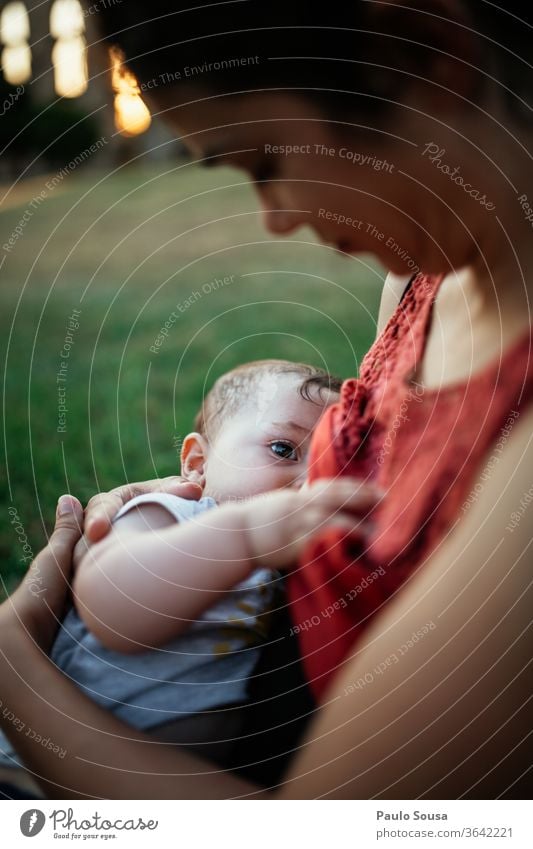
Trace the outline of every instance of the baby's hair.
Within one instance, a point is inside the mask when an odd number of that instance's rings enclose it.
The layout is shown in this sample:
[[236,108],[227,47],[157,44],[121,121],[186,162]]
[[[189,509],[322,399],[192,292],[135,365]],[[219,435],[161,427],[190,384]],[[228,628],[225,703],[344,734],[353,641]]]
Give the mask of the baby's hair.
[[313,388],[322,400],[324,392],[340,393],[342,380],[321,369],[307,364],[275,359],[266,359],[254,361],[240,365],[219,378],[205,397],[200,410],[195,418],[194,429],[204,437],[212,440],[220,427],[222,421],[234,415],[250,401],[253,392],[259,390],[262,379],[278,374],[292,374],[300,376],[302,380],[299,390],[301,397],[313,403],[318,403],[312,393]]

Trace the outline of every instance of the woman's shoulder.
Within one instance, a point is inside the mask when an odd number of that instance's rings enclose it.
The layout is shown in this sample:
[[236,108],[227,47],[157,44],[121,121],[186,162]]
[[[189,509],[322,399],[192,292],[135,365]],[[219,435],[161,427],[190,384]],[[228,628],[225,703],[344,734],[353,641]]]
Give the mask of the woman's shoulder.
[[[531,472],[533,468],[533,398],[528,398],[525,406],[522,410],[514,411],[509,420],[511,426],[506,429],[509,433],[499,457],[499,462],[496,467],[492,495],[498,505],[501,499],[502,510],[509,509],[509,514],[502,513],[510,517],[517,505],[523,508],[523,515],[526,507],[533,504],[533,480]],[[531,518],[524,523],[523,530],[531,536]],[[497,493],[501,487],[501,495]],[[501,439],[499,444],[505,440]]]

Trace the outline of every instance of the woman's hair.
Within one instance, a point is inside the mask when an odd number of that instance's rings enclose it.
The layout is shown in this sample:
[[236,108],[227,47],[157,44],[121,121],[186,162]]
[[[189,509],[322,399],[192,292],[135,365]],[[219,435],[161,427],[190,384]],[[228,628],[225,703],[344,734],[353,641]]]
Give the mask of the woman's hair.
[[450,62],[459,62],[446,87],[454,89],[454,80],[468,72],[475,75],[479,86],[491,75],[499,79],[507,99],[518,115],[529,115],[529,99],[532,88],[530,63],[533,15],[530,5],[522,0],[501,0],[502,6],[488,0],[435,0],[433,7],[421,0],[382,3],[371,0],[351,0],[347,2],[300,0],[224,0],[217,2],[159,0],[108,0],[95,17],[104,40],[119,47],[144,91],[167,86],[195,86],[221,93],[249,92],[264,89],[300,90],[315,101],[329,114],[384,114],[387,103],[398,98],[410,77],[431,77],[432,62],[444,54]]

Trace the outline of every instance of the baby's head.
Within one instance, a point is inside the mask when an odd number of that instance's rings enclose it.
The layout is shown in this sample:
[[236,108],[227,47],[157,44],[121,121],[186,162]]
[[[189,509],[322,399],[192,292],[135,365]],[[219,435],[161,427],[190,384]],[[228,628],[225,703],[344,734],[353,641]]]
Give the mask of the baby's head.
[[339,398],[341,380],[309,365],[280,360],[261,360],[239,366],[218,379],[206,397],[195,420],[195,431],[185,438],[181,453],[182,476],[202,486],[204,495],[213,497],[218,503],[243,499],[278,488],[302,486],[307,476],[307,456],[312,433],[325,409]]

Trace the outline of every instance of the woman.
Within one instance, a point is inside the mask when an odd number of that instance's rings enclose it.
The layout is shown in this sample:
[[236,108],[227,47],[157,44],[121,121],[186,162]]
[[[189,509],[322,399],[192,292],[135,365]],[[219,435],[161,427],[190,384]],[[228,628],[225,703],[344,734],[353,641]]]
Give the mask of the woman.
[[[288,583],[291,614],[308,681],[322,706],[295,756],[275,797],[430,798],[521,797],[531,763],[524,741],[528,735],[530,567],[526,554],[532,538],[520,505],[530,487],[533,378],[529,354],[533,265],[528,183],[531,179],[530,69],[521,58],[530,39],[517,2],[502,10],[470,0],[427,0],[422,4],[353,2],[315,9],[304,4],[219,3],[189,11],[163,1],[151,4],[147,21],[143,3],[109,7],[98,15],[108,40],[119,44],[154,108],[164,112],[198,160],[235,164],[254,176],[270,231],[281,236],[309,223],[326,242],[347,253],[373,252],[395,275],[386,286],[380,319],[382,332],[363,365],[359,380],[345,383],[342,402],[324,421],[313,447],[321,476],[347,474],[381,483],[386,494],[373,515],[375,530],[369,550],[361,552],[330,530],[319,536]],[[44,656],[63,600],[60,581],[50,576],[50,606],[28,602],[23,586],[1,615],[2,700],[13,714],[67,748],[66,758],[56,761],[3,721],[3,727],[50,796],[146,797],[146,773],[153,798],[222,798],[267,792],[238,776],[220,773],[183,751],[152,744],[89,702],[52,668]],[[107,520],[96,502],[85,520],[94,539],[103,532]],[[119,491],[108,503],[111,514],[123,500]],[[68,574],[68,549],[59,570]]]

